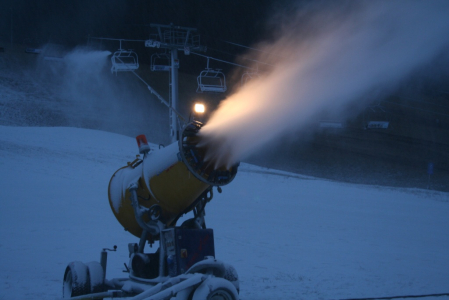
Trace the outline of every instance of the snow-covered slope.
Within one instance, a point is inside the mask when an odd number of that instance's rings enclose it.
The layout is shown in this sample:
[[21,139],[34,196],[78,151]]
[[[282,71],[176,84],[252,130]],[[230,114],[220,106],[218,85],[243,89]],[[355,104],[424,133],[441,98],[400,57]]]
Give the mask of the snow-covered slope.
[[[327,299],[439,293],[449,293],[449,194],[415,189],[396,189],[372,186],[345,184],[242,164],[234,182],[223,188],[223,194],[217,193],[207,208],[206,222],[214,231],[217,258],[233,264],[239,272],[241,281],[241,299]],[[125,136],[93,130],[70,128],[5,127],[0,126],[0,185],[2,198],[0,204],[0,299],[53,299],[61,296],[63,272],[68,262],[76,260],[87,261],[98,260],[102,248],[117,245],[118,251],[109,255],[107,278],[124,277],[123,264],[128,262],[127,243],[136,242],[136,238],[124,231],[111,212],[107,198],[107,184],[114,171],[133,159],[137,151],[134,139]]]

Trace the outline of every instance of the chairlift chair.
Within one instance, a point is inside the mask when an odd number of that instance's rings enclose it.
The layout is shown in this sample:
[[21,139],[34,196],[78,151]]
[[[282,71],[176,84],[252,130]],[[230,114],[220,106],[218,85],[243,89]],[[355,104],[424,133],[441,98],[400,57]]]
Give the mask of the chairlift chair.
[[366,122],[365,127],[365,129],[387,129],[389,128],[390,118],[388,113],[386,109],[378,103],[379,104],[372,105],[368,107],[367,112],[365,115]]
[[155,53],[151,55],[151,65],[150,67],[151,71],[170,71],[171,65],[171,60],[170,56],[166,53]]
[[137,53],[131,50],[125,50],[120,48],[120,49],[113,54],[111,58],[112,65],[111,70],[112,74],[113,72],[126,71],[133,71],[138,69],[139,67],[138,58]]
[[248,82],[255,79],[259,79],[259,73],[257,72],[246,72],[242,74],[241,81],[241,86],[243,86]]
[[197,89],[197,93],[209,92],[218,93],[222,93],[227,91],[225,74],[219,69],[215,69],[209,68],[209,58],[207,58],[207,68],[199,73],[201,74],[197,78],[198,87]]

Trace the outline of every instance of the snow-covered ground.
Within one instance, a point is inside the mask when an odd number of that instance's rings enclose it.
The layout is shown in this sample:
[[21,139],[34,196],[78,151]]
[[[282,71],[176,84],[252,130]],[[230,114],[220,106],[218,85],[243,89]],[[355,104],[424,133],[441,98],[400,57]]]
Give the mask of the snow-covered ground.
[[[235,266],[241,278],[241,300],[276,299],[332,299],[449,293],[449,194],[424,190],[345,184],[242,164],[235,180],[230,184],[208,204],[206,219],[208,226],[214,229],[216,254],[218,258]],[[134,158],[138,151],[134,138],[95,130],[64,127],[18,127],[0,126],[0,264],[0,299],[53,299],[61,296],[63,271],[70,261],[80,260],[86,262],[99,259],[101,248],[117,245],[119,250],[110,254],[107,272],[107,278],[125,277],[123,264],[128,262],[127,243],[136,241],[135,237],[124,231],[115,218],[108,204],[107,189],[109,179],[116,170]]]

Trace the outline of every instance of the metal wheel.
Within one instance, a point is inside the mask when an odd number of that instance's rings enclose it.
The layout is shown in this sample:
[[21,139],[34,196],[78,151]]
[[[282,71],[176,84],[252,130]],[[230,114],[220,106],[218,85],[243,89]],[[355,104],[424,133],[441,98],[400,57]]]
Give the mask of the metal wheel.
[[207,300],[232,300],[234,299],[232,293],[224,289],[219,289],[214,291],[208,296]]
[[104,271],[100,263],[99,263],[95,261],[91,261],[93,262],[88,262],[86,265],[88,269],[89,277],[90,292],[92,293],[96,293],[103,292],[104,290]]
[[76,296],[84,295],[90,293],[90,283],[88,269],[86,265],[80,262],[76,261],[70,263],[67,267],[64,274],[63,287],[63,298],[68,298]]
[[223,278],[227,280],[233,284],[239,294],[240,290],[240,287],[238,274],[236,270],[232,265],[224,263],[225,269],[225,273],[223,276]]
[[236,289],[232,283],[227,280],[222,278],[210,277],[203,282],[195,291],[193,295],[192,300],[238,300],[238,294]]

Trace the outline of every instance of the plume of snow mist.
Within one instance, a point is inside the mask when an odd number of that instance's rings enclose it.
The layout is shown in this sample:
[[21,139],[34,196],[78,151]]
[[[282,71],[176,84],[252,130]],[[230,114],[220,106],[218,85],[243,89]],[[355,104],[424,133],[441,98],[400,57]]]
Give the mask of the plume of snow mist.
[[64,59],[66,68],[63,73],[65,95],[69,98],[78,101],[83,101],[86,103],[93,102],[92,100],[102,95],[107,87],[105,81],[101,76],[103,71],[109,63],[108,56],[112,53],[108,51],[98,51],[79,47],[65,55]]
[[272,66],[261,78],[251,81],[222,102],[201,131],[203,145],[213,144],[206,158],[216,163],[229,165],[243,159],[291,128],[302,128],[314,119],[317,114],[324,109],[333,109],[359,101],[366,93],[375,88],[389,89],[403,80],[418,68],[428,63],[448,47],[449,42],[449,1],[399,1],[377,1],[337,2],[343,8],[311,9],[312,18],[304,8],[296,10],[293,16],[285,16],[284,20],[291,20],[279,30],[278,39],[271,43],[265,43],[262,49],[277,56],[261,56],[259,60],[268,61]]
[[[43,83],[47,81],[52,83],[55,97],[58,101],[58,106],[64,115],[65,126],[79,127],[103,130],[133,136],[144,134],[154,142],[166,143],[168,130],[166,108],[150,94],[148,90],[134,75],[127,72],[123,72],[116,74],[111,73],[111,52],[95,50],[89,47],[80,46],[63,55],[59,61],[42,61],[40,67]],[[46,51],[50,53],[55,50],[47,49]]]

